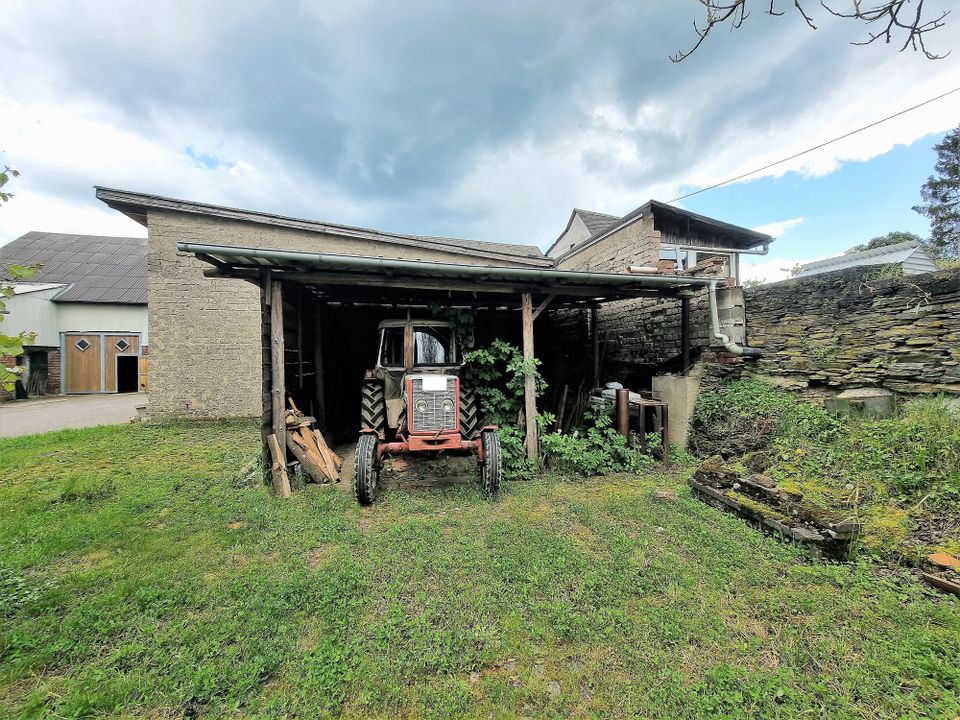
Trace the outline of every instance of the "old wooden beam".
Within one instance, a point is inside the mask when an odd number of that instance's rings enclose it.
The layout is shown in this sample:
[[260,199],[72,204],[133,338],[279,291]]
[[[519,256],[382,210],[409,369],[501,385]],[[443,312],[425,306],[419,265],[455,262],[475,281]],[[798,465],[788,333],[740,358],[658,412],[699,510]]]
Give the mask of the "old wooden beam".
[[271,434],[268,438],[268,443],[270,448],[272,461],[271,466],[272,482],[274,490],[277,494],[284,498],[288,498],[291,493],[290,485],[286,467],[286,454],[280,445],[276,434]]
[[590,310],[590,326],[593,368],[592,379],[592,388],[598,387],[600,382],[599,332],[598,327],[599,313],[599,309],[595,304]]
[[314,363],[315,367],[315,389],[316,405],[315,416],[317,420],[317,427],[322,431],[327,431],[327,424],[325,400],[325,380],[322,345],[323,345],[322,306],[316,304],[315,309]]
[[550,294],[540,303],[533,313],[533,319],[536,320],[539,316],[549,305],[556,297],[556,294]]
[[270,468],[272,464],[272,458],[268,438],[273,433],[272,424],[272,405],[271,386],[272,382],[271,367],[271,338],[269,298],[270,294],[270,275],[265,275],[261,280],[260,286],[261,310],[261,429],[262,447],[261,452],[263,475],[263,481],[265,485],[270,479]]
[[283,296],[283,283],[274,277],[270,285],[271,377],[271,421],[273,433],[277,436],[277,441],[285,457],[286,440],[285,407],[285,354]]
[[527,457],[534,463],[538,462],[539,456],[539,447],[537,427],[536,389],[534,360],[535,356],[534,351],[533,312],[532,297],[530,293],[523,293],[521,297],[522,323],[522,350],[525,364],[524,393],[524,407]]

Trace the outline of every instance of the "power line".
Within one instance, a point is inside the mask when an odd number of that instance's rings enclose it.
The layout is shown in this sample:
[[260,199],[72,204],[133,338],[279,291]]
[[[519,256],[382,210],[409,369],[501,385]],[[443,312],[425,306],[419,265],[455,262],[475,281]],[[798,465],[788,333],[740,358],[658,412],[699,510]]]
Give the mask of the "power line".
[[822,143],[761,167],[673,199],[668,202],[672,203],[679,201],[740,180],[807,154],[871,128],[960,91],[960,86],[942,94],[905,109],[872,123],[829,140]]

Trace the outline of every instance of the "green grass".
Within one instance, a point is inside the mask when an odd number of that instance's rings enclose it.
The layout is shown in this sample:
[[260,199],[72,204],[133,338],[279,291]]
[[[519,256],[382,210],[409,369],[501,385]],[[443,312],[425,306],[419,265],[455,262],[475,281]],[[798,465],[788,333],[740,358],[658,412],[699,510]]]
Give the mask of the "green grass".
[[[0,442],[0,718],[147,717],[595,717],[951,718],[960,714],[960,603],[870,565],[810,565],[797,551],[691,499],[679,477],[610,477],[573,483],[550,477],[506,486],[499,502],[486,502],[473,487],[391,492],[372,509],[361,509],[339,488],[309,486],[285,502],[237,480],[238,471],[257,449],[257,429],[247,424],[99,427]],[[677,502],[654,500],[654,487],[676,487]]]

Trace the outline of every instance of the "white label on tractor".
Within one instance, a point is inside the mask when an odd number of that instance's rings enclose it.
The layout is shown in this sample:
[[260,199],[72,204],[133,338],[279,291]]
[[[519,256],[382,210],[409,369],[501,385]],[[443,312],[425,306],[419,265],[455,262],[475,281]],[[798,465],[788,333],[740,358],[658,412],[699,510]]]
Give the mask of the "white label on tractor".
[[445,376],[425,375],[422,378],[422,388],[424,392],[441,392],[446,390],[447,386],[447,379]]

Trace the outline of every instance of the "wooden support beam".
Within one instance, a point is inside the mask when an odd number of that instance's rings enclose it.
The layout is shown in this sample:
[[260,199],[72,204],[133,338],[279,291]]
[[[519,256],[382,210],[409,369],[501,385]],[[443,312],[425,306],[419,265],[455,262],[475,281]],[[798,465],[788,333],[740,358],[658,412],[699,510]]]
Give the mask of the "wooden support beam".
[[528,366],[525,370],[524,389],[524,407],[527,457],[534,463],[538,462],[539,456],[539,446],[537,428],[536,388],[533,361],[535,357],[534,350],[533,314],[532,297],[530,293],[523,293],[521,297],[522,323],[522,348],[524,360]]
[[272,429],[285,460],[286,456],[285,391],[285,355],[283,297],[283,283],[274,277],[270,285],[271,375],[271,421]]
[[317,422],[317,427],[325,433],[328,429],[327,424],[325,398],[325,379],[322,347],[323,343],[322,313],[324,308],[318,304],[315,307],[314,361],[315,365],[315,386],[316,404],[315,415]]
[[533,313],[533,320],[536,320],[539,316],[546,308],[555,298],[557,294],[550,294],[540,303]]
[[286,467],[286,455],[285,451],[281,449],[277,436],[272,433],[268,438],[268,443],[270,448],[272,461],[271,466],[272,480],[274,491],[283,498],[289,498],[291,493],[290,485]]
[[261,433],[262,439],[261,466],[263,470],[263,481],[265,485],[271,481],[272,456],[268,438],[273,433],[272,422],[272,398],[271,394],[272,378],[270,366],[271,361],[270,294],[270,277],[267,275],[261,278],[260,288],[261,302]]
[[594,306],[590,308],[590,327],[593,369],[591,389],[599,386],[600,380],[599,334],[598,326],[599,314],[598,307]]

